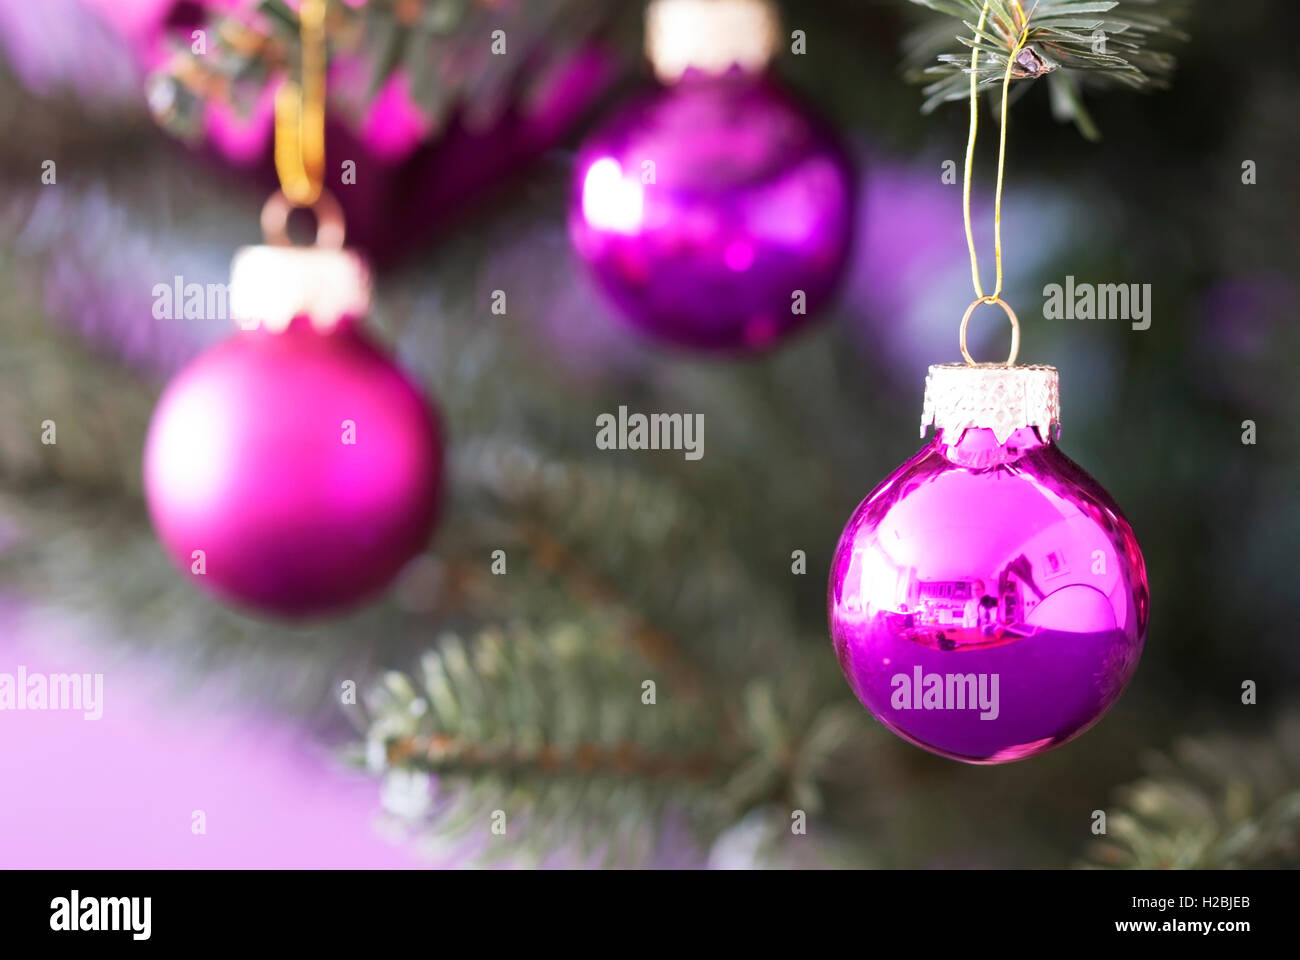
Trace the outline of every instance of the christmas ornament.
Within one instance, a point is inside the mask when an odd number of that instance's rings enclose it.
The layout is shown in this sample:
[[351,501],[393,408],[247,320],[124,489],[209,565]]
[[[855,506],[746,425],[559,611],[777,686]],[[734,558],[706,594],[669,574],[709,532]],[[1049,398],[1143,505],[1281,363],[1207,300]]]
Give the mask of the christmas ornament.
[[[1118,698],[1136,669],[1147,629],[1149,598],[1144,562],[1133,529],[1105,490],[1056,447],[1051,431],[1059,424],[1058,373],[1052,366],[1016,366],[1020,330],[1014,310],[1002,299],[1000,211],[1003,159],[1000,152],[995,222],[997,285],[992,295],[983,295],[970,225],[969,188],[978,109],[971,80],[972,125],[966,166],[965,219],[976,297],[960,322],[960,346],[966,363],[929,367],[921,431],[934,424],[934,439],[888,477],[859,505],[843,531],[833,560],[829,589],[830,629],[841,667],[858,698],[888,729],[931,752],[973,763],[1000,763],[1029,757],[1060,745],[1092,726]],[[1012,350],[1006,364],[975,364],[966,346],[966,331],[973,312],[982,304],[1001,305],[1012,325]],[[1003,88],[1003,149],[1009,64]]]
[[776,12],[766,0],[654,0],[646,11],[647,52],[664,86],[619,114],[579,151],[569,228],[575,249],[601,285],[638,329],[676,345],[707,349],[761,349],[805,324],[832,292],[844,266],[851,235],[853,192],[849,161],[829,130],[764,73],[780,41]]
[[[347,218],[349,239],[374,264],[388,265],[439,234],[560,142],[607,91],[621,67],[612,51],[594,40],[613,12],[570,0],[576,16],[552,9],[542,18],[526,3],[455,3],[432,10],[427,3],[330,3],[329,100],[324,134],[329,155],[339,159],[329,174]],[[298,3],[276,4],[273,16],[256,0],[91,0],[99,13],[122,34],[147,81],[148,102],[158,123],[206,158],[270,190],[276,178],[272,156],[275,89],[297,50],[292,34]],[[546,25],[553,19],[565,23],[562,37]]]
[[[237,605],[289,618],[314,615],[346,608],[380,591],[428,541],[441,485],[441,439],[438,423],[418,389],[365,333],[361,322],[369,306],[370,274],[362,257],[343,247],[343,217],[337,202],[320,187],[320,118],[295,107],[298,90],[291,87],[278,113],[277,150],[284,191],[271,197],[261,218],[268,243],[239,250],[232,269],[231,312],[244,329],[191,363],[168,385],[152,417],[144,454],[144,489],[156,532],[170,556],[199,586]],[[290,246],[285,226],[293,205],[310,206],[317,215],[317,242],[311,247]]]
[[1142,647],[1148,616],[1148,588],[1142,556],[1131,527],[1106,491],[1057,448],[1050,431],[1058,422],[1058,374],[1051,366],[933,365],[927,378],[923,425],[935,424],[934,439],[875,488],[849,519],[833,560],[829,599],[831,631],[842,669],[858,697],[881,722],[904,738],[944,756],[991,764],[1018,759],[1058,746],[1089,727],[1115,702],[1134,672]]

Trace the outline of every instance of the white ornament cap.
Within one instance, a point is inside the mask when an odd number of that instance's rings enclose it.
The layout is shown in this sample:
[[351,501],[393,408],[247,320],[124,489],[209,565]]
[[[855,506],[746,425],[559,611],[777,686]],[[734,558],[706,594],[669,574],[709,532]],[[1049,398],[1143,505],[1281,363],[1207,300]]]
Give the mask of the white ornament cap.
[[665,83],[674,83],[690,68],[720,76],[736,65],[748,72],[761,72],[773,58],[779,45],[780,25],[778,13],[770,0],[653,0],[646,9],[645,40],[646,52],[659,79]]
[[245,329],[263,328],[273,332],[283,331],[295,316],[306,315],[321,333],[332,329],[343,316],[361,317],[367,313],[371,302],[371,277],[365,261],[353,250],[295,246],[257,245],[238,249],[233,261],[230,297],[231,316]]
[[969,364],[930,365],[926,381],[920,436],[924,439],[928,425],[956,436],[966,428],[990,428],[999,443],[1004,443],[1014,430],[1034,426],[1046,437],[1053,426],[1059,425],[1059,375],[1055,367],[1043,365]]
[[297,247],[290,242],[287,227],[293,204],[279,190],[269,198],[261,214],[262,229],[268,243],[239,249],[233,259],[230,292],[230,307],[233,318],[246,330],[260,327],[275,333],[285,330],[295,316],[306,315],[317,330],[327,333],[344,317],[361,317],[368,312],[371,301],[371,277],[367,262],[357,252],[344,248],[344,222],[341,208],[330,193],[324,190],[311,206],[317,221],[315,244]]

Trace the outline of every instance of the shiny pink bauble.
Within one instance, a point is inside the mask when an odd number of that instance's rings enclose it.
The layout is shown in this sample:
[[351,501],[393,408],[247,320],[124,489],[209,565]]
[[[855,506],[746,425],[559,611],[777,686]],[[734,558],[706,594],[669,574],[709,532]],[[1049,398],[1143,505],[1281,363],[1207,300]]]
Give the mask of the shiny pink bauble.
[[322,333],[300,316],[284,332],[242,331],[200,356],[171,381],[154,411],[144,454],[144,486],[153,525],[168,554],[196,585],[234,605],[282,617],[302,617],[338,611],[380,592],[427,542],[434,523],[441,486],[442,444],[439,422],[415,384],[350,320]]
[[938,430],[933,440],[880,484],[858,507],[843,531],[833,562],[829,591],[829,618],[836,654],[853,691],[874,716],[899,736],[934,753],[972,763],[991,764],[1023,759],[1060,746],[1089,728],[1114,704],[1135,672],[1147,629],[1150,596],[1143,557],[1132,528],[1106,490],[1059,450],[1046,431],[1024,426],[1000,442],[991,429],[972,428],[950,432]]
[[577,160],[569,227],[575,252],[627,320],[642,332],[679,347],[725,352],[766,350],[812,321],[836,289],[847,261],[853,229],[854,174],[850,159],[831,129],[767,76],[736,70],[718,77],[693,72],[629,105],[584,143]]

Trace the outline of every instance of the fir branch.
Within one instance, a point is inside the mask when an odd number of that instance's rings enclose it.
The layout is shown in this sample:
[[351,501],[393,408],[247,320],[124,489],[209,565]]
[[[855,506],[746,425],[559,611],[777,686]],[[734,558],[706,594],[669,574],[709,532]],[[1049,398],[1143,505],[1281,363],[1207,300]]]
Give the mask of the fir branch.
[[[469,645],[450,635],[422,659],[419,678],[390,672],[366,700],[364,757],[371,770],[385,775],[389,809],[428,842],[452,845],[469,830],[486,833],[495,810],[506,814],[506,832],[500,842],[510,857],[533,860],[570,842],[579,823],[585,852],[601,851],[610,862],[634,861],[652,852],[658,830],[668,822],[684,822],[706,843],[747,811],[779,798],[817,801],[815,784],[836,744],[842,744],[854,727],[838,708],[828,711],[801,736],[794,736],[769,690],[751,686],[738,721],[720,716],[729,709],[721,699],[690,702],[676,698],[670,684],[657,685],[653,704],[642,700],[650,667],[598,628],[571,623],[543,632],[516,625],[507,632],[485,629]],[[632,852],[621,847],[620,837],[633,817],[652,830],[649,843]]]
[[1300,716],[1285,717],[1272,737],[1251,740],[1228,736],[1205,740],[1185,740],[1176,745],[1172,757],[1162,755],[1151,759],[1149,776],[1121,790],[1123,809],[1108,816],[1108,835],[1094,844],[1085,867],[1146,869],[1206,869],[1294,867],[1300,864],[1300,732]]
[[[525,521],[519,525],[519,534],[531,551],[534,560],[543,570],[559,575],[566,580],[571,598],[596,608],[615,606],[631,609],[630,605],[611,583],[596,572],[562,542],[536,523]],[[697,668],[689,662],[678,641],[665,630],[656,626],[643,616],[634,615],[628,631],[631,639],[639,652],[676,682],[684,694],[692,697],[697,694],[700,682]]]
[[401,738],[388,745],[386,761],[391,766],[427,766],[445,774],[453,772],[474,776],[489,771],[531,772],[549,775],[591,775],[602,773],[652,780],[663,778],[702,783],[722,764],[722,757],[702,748],[679,755],[649,752],[631,739],[609,744],[587,741],[571,744],[565,750],[551,744],[532,751],[512,745],[500,746],[484,745],[442,734]]
[[[364,115],[374,97],[398,69],[406,69],[410,96],[438,134],[459,108],[475,123],[495,119],[517,98],[527,100],[534,90],[519,87],[545,82],[547,70],[608,23],[614,12],[597,0],[564,0],[556,4],[500,3],[489,0],[371,0],[361,5],[332,0],[327,5],[326,32],[329,58],[340,54],[359,59],[367,70],[366,84],[358,91],[331,90],[331,106],[354,120]],[[263,0],[252,13],[214,13],[205,26],[209,47],[195,52],[188,34],[175,37],[171,61],[148,80],[149,102],[157,122],[176,137],[192,141],[203,135],[205,106],[219,101],[247,114],[267,87],[298,66],[299,26],[297,14],[281,0]],[[511,56],[493,55],[489,39],[496,28],[506,31]]]
[[[1175,66],[1174,57],[1154,45],[1186,38],[1177,25],[1185,14],[1186,0],[1001,0],[990,0],[983,30],[977,28],[986,3],[981,0],[911,0],[916,3],[960,21],[964,31],[953,35],[951,23],[936,24],[915,33],[909,42],[909,78],[925,83],[923,112],[930,113],[941,103],[969,98],[972,50],[980,53],[976,68],[977,88],[999,88],[1006,74],[1009,58],[1016,54],[1010,72],[1013,82],[1048,77],[1053,89],[1053,112],[1059,118],[1073,120],[1085,136],[1095,140],[1096,129],[1077,94],[1078,86],[1116,86],[1146,90],[1165,85]],[[1025,46],[1015,53],[1020,36],[1027,28]],[[965,49],[951,51],[953,39]]]
[[[530,606],[517,611],[546,621],[564,619],[573,602],[620,619],[617,635],[672,678],[683,696],[718,683],[719,676],[746,677],[764,674],[789,653],[788,640],[803,633],[789,610],[788,596],[749,590],[760,574],[746,566],[723,506],[706,512],[700,505],[701,492],[688,481],[653,470],[636,470],[631,464],[600,454],[568,457],[540,456],[529,444],[484,440],[462,444],[457,453],[457,486],[473,494],[463,505],[479,518],[482,549],[522,547],[531,561],[521,572],[534,580]],[[744,638],[727,645],[717,663],[711,637]],[[834,690],[839,687],[832,663],[820,677]],[[547,594],[563,601],[558,605],[537,606]]]

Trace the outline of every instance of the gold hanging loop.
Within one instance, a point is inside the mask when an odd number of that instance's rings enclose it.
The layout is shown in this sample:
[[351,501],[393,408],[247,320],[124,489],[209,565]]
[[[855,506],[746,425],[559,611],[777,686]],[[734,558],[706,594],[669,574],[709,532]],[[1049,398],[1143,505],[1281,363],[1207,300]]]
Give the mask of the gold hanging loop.
[[[322,188],[314,201],[308,205],[316,218],[316,233],[312,246],[333,249],[342,249],[344,245],[345,225],[342,209],[332,193]],[[261,223],[265,243],[274,246],[289,246],[293,245],[288,233],[288,222],[290,214],[296,205],[281,191],[277,191],[265,203],[261,216]]]
[[1018,355],[1020,338],[1020,330],[1017,316],[1008,303],[996,296],[981,296],[974,300],[967,309],[961,320],[959,333],[960,349],[967,364],[973,366],[977,363],[969,352],[967,345],[967,327],[976,308],[983,304],[997,304],[1001,306],[1010,321],[1012,333],[1009,355],[1004,365],[1009,367],[1014,366]]
[[289,78],[278,91],[275,100],[275,165],[284,196],[296,206],[311,206],[319,198],[324,180],[325,59],[325,31],[324,27],[326,0],[303,0],[299,11],[301,42],[300,48],[301,74],[299,83]]

